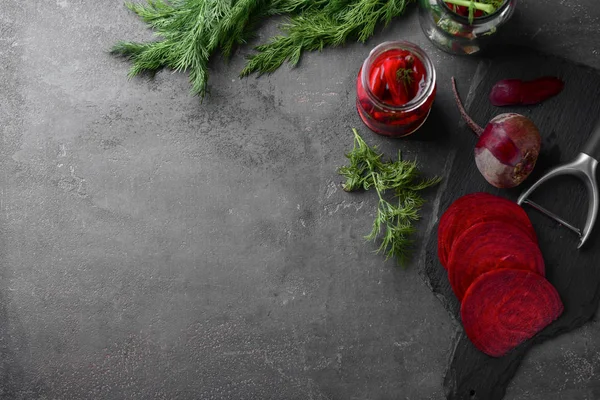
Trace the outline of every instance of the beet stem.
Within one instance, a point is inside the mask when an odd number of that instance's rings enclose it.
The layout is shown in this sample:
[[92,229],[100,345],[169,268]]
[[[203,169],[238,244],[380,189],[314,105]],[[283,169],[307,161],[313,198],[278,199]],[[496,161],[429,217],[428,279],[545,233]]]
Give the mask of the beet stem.
[[469,116],[464,107],[460,98],[457,90],[455,78],[452,76],[452,88],[454,95],[455,100],[462,118],[478,137],[483,132],[483,128],[473,121],[473,119]]

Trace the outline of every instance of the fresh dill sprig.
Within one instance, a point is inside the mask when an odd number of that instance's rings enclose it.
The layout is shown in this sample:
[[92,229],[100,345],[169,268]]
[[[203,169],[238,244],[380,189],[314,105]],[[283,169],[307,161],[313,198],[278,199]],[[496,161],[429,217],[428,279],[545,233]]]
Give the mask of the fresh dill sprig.
[[163,68],[169,68],[175,71],[188,71],[192,93],[202,96],[206,93],[209,75],[208,66],[210,57],[219,50],[226,58],[230,55],[234,46],[245,42],[252,34],[257,22],[263,18],[265,14],[271,11],[271,0],[148,0],[144,3],[125,3],[128,8],[135,13],[153,29],[159,40],[146,43],[139,43],[122,41],[113,46],[110,53],[126,57],[132,61],[129,78],[144,73],[153,74]]
[[294,17],[280,27],[284,35],[275,36],[268,42],[255,48],[259,52],[248,57],[248,61],[240,76],[246,76],[254,72],[261,74],[275,72],[286,60],[292,67],[298,64],[301,56],[305,51],[320,51],[327,47],[337,47],[349,40],[356,40],[363,42],[372,36],[378,24],[386,25],[395,17],[403,14],[408,4],[415,0],[333,0],[328,2],[323,6],[316,6]]
[[191,93],[202,96],[206,94],[209,75],[209,61],[218,51],[226,58],[230,57],[235,47],[244,44],[255,35],[258,26],[271,16],[282,15],[290,19],[281,26],[282,35],[277,35],[265,44],[256,47],[257,53],[251,56],[240,75],[245,76],[255,72],[261,74],[273,72],[287,61],[292,65],[297,65],[304,51],[321,50],[328,46],[338,46],[352,38],[363,42],[373,35],[378,23],[388,24],[393,17],[403,13],[408,3],[416,0],[147,0],[141,3],[125,2],[126,6],[143,20],[154,32],[158,39],[147,43],[120,41],[112,47],[111,53],[125,57],[132,62],[129,77],[147,73],[151,75],[164,68],[190,73]]
[[[370,147],[360,136],[354,128],[354,145],[352,150],[346,154],[350,164],[340,167],[338,172],[347,179],[342,185],[344,191],[367,190],[374,188],[378,196],[378,204],[375,219],[370,233],[364,237],[370,241],[381,240],[377,251],[385,254],[387,259],[395,257],[400,265],[404,266],[409,259],[413,241],[412,236],[415,231],[413,223],[419,219],[419,212],[424,202],[419,192],[439,183],[441,178],[422,179],[416,162],[403,160],[399,152],[397,161],[383,161],[383,154],[379,153],[376,146]],[[392,192],[391,196],[386,196],[387,192]]]

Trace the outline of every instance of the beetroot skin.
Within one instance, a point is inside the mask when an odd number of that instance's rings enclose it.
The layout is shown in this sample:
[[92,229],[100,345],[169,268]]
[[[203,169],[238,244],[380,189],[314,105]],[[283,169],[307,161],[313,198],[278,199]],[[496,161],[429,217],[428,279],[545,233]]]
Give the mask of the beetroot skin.
[[537,104],[547,99],[556,95],[561,92],[564,86],[564,82],[560,79],[555,77],[546,76],[530,81],[524,81],[517,79],[505,79],[498,82],[492,87],[489,98],[491,103],[495,106],[526,105],[530,105]]
[[467,113],[460,99],[456,86],[456,81],[452,77],[452,89],[461,116],[470,128],[479,138],[475,148],[475,160],[477,167],[485,179],[492,185],[498,188],[512,188],[524,181],[534,168],[540,151],[541,143],[541,137],[537,128],[533,122],[525,116],[514,113],[504,113],[493,118],[486,124],[485,129],[478,125]]
[[478,192],[463,196],[454,201],[442,215],[438,227],[438,257],[443,267],[447,269],[448,258],[455,241],[460,235],[475,224],[487,221],[498,221],[510,223],[525,233],[537,245],[537,236],[528,216],[522,207],[507,199],[484,192]]
[[475,162],[480,172],[489,183],[498,188],[509,188],[517,186],[526,179],[535,166],[541,147],[541,137],[537,128],[531,120],[519,114],[505,113],[494,117],[485,127],[475,147]]
[[451,285],[458,300],[462,301],[465,293],[471,284],[481,275],[494,269],[503,268],[528,270],[544,277],[545,271],[543,256],[538,246],[525,232],[513,223],[494,221],[487,221],[475,224],[458,237],[454,243],[448,259],[448,274]]
[[461,306],[461,317],[466,335],[479,350],[492,357],[501,357],[522,343],[534,336],[559,317],[562,313],[564,308],[561,300],[556,290],[544,277],[530,271],[511,269],[497,269],[480,275],[468,289]]

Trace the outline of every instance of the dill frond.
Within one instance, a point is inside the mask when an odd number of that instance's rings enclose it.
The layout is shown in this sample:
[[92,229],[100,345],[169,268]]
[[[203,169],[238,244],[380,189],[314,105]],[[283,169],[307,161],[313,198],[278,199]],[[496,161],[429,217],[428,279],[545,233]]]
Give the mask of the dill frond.
[[209,75],[208,67],[210,58],[219,52],[226,58],[230,57],[235,47],[247,43],[264,20],[274,15],[285,15],[289,21],[281,25],[282,34],[276,36],[256,48],[257,53],[251,55],[240,75],[245,76],[255,72],[259,74],[271,73],[287,61],[292,66],[297,65],[305,51],[320,51],[327,47],[340,46],[350,39],[364,42],[372,36],[379,23],[388,24],[394,17],[403,13],[407,5],[415,0],[147,0],[143,2],[125,2],[126,7],[132,11],[154,31],[158,40],[147,43],[119,42],[110,50],[112,54],[122,56],[131,61],[130,77],[145,73],[153,74],[163,68],[189,73],[192,94],[205,96]]
[[[415,231],[413,223],[421,218],[419,212],[425,201],[419,192],[438,184],[442,179],[437,177],[426,179],[422,178],[416,162],[403,160],[399,152],[397,161],[382,161],[383,155],[377,151],[375,146],[371,147],[361,138],[356,129],[353,129],[354,137],[354,145],[352,150],[346,154],[349,164],[339,168],[338,173],[347,179],[342,185],[344,191],[367,190],[374,188],[378,196],[378,204],[375,217],[369,234],[365,236],[366,240],[380,242],[377,252],[384,253],[387,258],[396,258],[398,263],[403,266],[408,262],[413,242],[412,236]],[[386,195],[390,191],[392,195]]]
[[246,76],[252,73],[264,74],[274,72],[286,61],[293,67],[298,63],[302,54],[307,51],[320,51],[327,47],[334,47],[341,46],[349,40],[356,40],[364,42],[373,35],[376,28],[379,23],[386,25],[395,17],[401,15],[412,0],[357,0],[355,1],[332,1],[323,7],[316,6],[311,8],[299,15],[291,18],[289,22],[281,25],[281,29],[284,34],[275,37],[265,44],[256,47],[257,53],[248,57],[248,61],[240,75]]

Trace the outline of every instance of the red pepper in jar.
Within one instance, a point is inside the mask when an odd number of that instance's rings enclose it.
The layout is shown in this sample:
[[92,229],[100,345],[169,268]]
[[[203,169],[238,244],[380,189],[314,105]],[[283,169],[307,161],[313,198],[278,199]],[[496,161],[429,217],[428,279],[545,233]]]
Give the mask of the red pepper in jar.
[[421,126],[429,113],[435,94],[435,74],[432,63],[420,48],[407,42],[386,42],[375,48],[359,72],[357,83],[357,108],[360,116],[364,123],[375,132],[385,135],[394,136],[406,136]]
[[373,94],[378,98],[383,98],[385,94],[386,84],[383,75],[383,67],[376,67],[371,71],[369,83],[370,87]]
[[380,100],[388,104],[395,106],[401,106],[407,103],[418,94],[420,77],[422,77],[422,72],[415,64],[415,58],[409,52],[394,52],[391,56],[379,61],[379,64],[372,68],[369,79],[369,87],[374,95]]
[[399,106],[405,104],[409,101],[407,89],[399,82],[398,71],[406,69],[405,63],[403,59],[398,57],[388,58],[383,64],[384,74],[390,95],[389,101],[392,105]]

